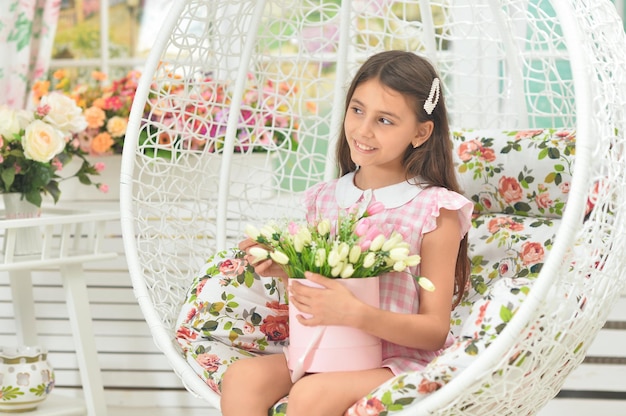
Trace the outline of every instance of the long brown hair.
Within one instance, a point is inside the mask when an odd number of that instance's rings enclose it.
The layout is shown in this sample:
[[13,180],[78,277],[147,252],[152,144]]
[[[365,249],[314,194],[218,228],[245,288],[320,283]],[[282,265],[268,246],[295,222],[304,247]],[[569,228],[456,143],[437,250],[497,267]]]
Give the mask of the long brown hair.
[[[423,107],[429,95],[434,78],[440,78],[433,66],[427,59],[410,52],[392,50],[380,53],[370,57],[357,72],[347,92],[344,111],[344,118],[355,90],[361,84],[371,79],[376,79],[383,85],[402,94],[413,107],[415,115],[420,122],[433,121],[434,127],[430,138],[419,147],[407,146],[403,160],[407,179],[420,177],[423,185],[442,187],[460,193],[460,188],[455,173],[452,157],[452,147],[445,101],[442,93],[432,113],[428,115]],[[463,295],[469,275],[468,241],[466,235],[461,241],[455,269],[455,306],[459,303]],[[357,166],[352,160],[344,129],[341,130],[337,144],[336,153],[340,176],[356,170]]]

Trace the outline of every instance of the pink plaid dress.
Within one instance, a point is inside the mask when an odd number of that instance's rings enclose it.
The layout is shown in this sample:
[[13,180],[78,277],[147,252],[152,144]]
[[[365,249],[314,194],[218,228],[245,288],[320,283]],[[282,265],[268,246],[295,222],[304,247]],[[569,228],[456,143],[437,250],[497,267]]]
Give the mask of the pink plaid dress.
[[[392,230],[398,231],[411,246],[411,254],[419,254],[423,235],[436,228],[436,220],[441,208],[458,211],[461,233],[459,240],[466,234],[471,225],[471,216],[473,205],[469,200],[459,194],[440,187],[425,188],[409,182],[403,182],[375,190],[364,191],[354,186],[354,171],[338,179],[318,184],[307,190],[304,200],[308,221],[315,221],[321,218],[336,219],[339,212],[365,200],[379,201],[385,205],[385,210],[370,217],[388,236]],[[380,276],[380,304],[382,309],[403,313],[418,313],[419,303],[419,287],[410,275],[403,273],[388,273]],[[442,351],[426,351],[398,345],[382,340],[383,366],[391,369],[395,375],[406,371],[422,369]],[[451,345],[454,340],[453,335],[449,334],[444,347]],[[419,265],[411,269],[412,274],[419,275]]]

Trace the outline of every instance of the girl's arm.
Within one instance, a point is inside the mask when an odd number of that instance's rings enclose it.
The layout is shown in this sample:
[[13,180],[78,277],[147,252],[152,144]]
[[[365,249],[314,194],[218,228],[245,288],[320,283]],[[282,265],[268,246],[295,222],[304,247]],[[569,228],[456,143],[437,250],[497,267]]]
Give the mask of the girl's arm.
[[396,313],[375,308],[356,299],[350,292],[337,282],[319,275],[308,274],[307,278],[325,286],[326,290],[308,288],[301,285],[292,285],[290,293],[290,300],[300,311],[313,315],[309,320],[298,316],[299,321],[306,325],[346,325],[358,328],[393,343],[418,349],[431,350],[440,349],[444,344],[450,329],[450,316],[454,287],[454,276],[460,238],[460,227],[457,212],[441,208],[436,229],[424,235],[421,247],[421,274],[431,280],[435,286],[435,292],[420,291],[420,305],[418,314]]

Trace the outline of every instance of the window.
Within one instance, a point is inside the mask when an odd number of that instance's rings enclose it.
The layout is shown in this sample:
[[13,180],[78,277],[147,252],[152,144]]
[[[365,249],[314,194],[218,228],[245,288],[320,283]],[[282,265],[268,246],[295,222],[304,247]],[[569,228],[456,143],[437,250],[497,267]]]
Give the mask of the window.
[[109,74],[111,78],[122,76],[130,69],[140,69],[148,54],[153,41],[173,0],[62,0],[52,55],[51,70],[60,68],[73,69],[75,76],[81,77],[95,69]]

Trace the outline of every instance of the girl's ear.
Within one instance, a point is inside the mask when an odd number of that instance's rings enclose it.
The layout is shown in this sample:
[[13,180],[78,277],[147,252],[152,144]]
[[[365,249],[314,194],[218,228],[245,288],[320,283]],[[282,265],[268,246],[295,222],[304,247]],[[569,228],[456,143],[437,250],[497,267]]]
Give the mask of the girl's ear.
[[430,138],[434,129],[434,122],[429,120],[430,121],[421,122],[418,127],[416,134],[412,142],[413,148],[417,148],[419,147]]

